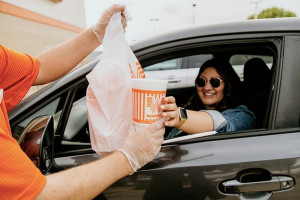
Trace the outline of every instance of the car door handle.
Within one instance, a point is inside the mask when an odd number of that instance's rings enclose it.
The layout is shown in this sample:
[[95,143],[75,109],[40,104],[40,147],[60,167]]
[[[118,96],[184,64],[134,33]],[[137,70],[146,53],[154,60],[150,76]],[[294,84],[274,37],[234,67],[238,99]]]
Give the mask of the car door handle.
[[169,78],[168,83],[180,83],[182,81],[178,79],[170,79]]
[[219,185],[219,188],[223,193],[228,194],[236,194],[252,192],[263,192],[270,191],[268,192],[275,191],[287,190],[294,187],[295,183],[293,178],[286,176],[273,176],[272,175],[271,180],[263,181],[250,182],[242,183],[236,180],[230,180],[223,182]]

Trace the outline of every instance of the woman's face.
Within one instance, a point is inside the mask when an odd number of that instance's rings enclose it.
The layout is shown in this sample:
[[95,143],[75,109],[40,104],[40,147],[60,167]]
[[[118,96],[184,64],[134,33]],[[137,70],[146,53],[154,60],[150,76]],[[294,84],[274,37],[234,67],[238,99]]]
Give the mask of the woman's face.
[[[211,67],[209,67],[205,69],[199,77],[203,78],[205,81],[205,82],[204,86],[200,87],[197,84],[197,91],[200,98],[205,106],[207,110],[215,109],[217,104],[222,101],[222,100],[224,96],[224,92],[225,82],[215,68]],[[221,79],[220,84],[218,87],[214,87],[212,86],[210,80],[213,78],[218,78],[220,81]]]

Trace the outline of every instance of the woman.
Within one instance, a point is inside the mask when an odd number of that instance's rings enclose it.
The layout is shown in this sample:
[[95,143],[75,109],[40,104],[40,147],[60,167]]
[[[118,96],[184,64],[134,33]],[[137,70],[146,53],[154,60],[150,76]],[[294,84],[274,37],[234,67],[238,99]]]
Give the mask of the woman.
[[[195,82],[195,92],[183,109],[179,109],[176,104],[174,97],[165,97],[161,106],[163,118],[166,118],[165,126],[175,127],[168,136],[167,139],[174,137],[183,132],[191,134],[210,131],[227,132],[245,130],[254,128],[255,122],[255,115],[244,105],[240,105],[238,95],[240,88],[240,80],[230,64],[230,63],[218,60],[219,59],[212,59],[205,62],[201,67]],[[179,113],[186,114],[186,118]]]

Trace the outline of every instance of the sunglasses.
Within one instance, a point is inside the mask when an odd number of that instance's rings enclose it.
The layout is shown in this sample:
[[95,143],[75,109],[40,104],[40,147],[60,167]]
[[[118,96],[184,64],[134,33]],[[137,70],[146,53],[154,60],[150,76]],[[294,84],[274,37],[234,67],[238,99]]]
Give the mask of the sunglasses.
[[[213,77],[210,79],[210,83],[213,88],[218,88],[223,80],[217,77]],[[195,82],[198,87],[204,87],[207,81],[208,80],[204,77],[198,77]]]

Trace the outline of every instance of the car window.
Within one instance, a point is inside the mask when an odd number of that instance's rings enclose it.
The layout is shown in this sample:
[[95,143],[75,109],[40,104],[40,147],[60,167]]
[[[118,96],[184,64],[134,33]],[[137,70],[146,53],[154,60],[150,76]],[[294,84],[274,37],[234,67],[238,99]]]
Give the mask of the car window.
[[165,61],[152,65],[148,66],[142,69],[144,69],[144,71],[156,71],[167,70],[180,69],[182,65],[182,62],[183,58],[178,58],[174,59]]
[[[171,70],[177,69],[192,68],[200,68],[201,65],[206,61],[214,57],[213,56],[212,54],[198,54],[200,55],[195,55],[184,57],[173,59],[165,61],[151,65],[144,67],[144,71],[152,71]],[[188,62],[188,66],[186,66],[187,64],[184,63],[184,60],[187,60]]]
[[53,115],[56,122],[59,120],[60,116],[61,115],[55,113],[60,113],[61,112],[57,112],[57,109],[59,104],[60,98],[58,98],[56,99],[40,109],[36,112],[35,112],[24,120],[22,121],[18,124],[16,126],[12,127],[13,136],[17,141],[18,139],[26,127],[34,118],[45,115]]
[[194,81],[198,73],[200,66],[206,61],[212,58],[214,56],[211,54],[199,54],[195,55],[179,57],[161,62],[149,65],[143,65],[145,73],[147,78],[153,79],[168,80],[168,89],[173,89],[181,87],[194,87]]
[[74,102],[68,119],[64,133],[63,140],[66,141],[87,142],[91,141],[89,139],[88,120],[87,109],[86,100],[86,96],[84,96]]
[[66,144],[66,142],[86,143],[90,143],[88,124],[87,106],[86,101],[86,93],[87,83],[82,85],[81,85],[74,91],[73,96],[74,94],[72,106],[68,116],[68,120],[64,120],[65,122],[65,126],[63,134],[62,143],[62,144]]
[[241,81],[245,80],[244,79],[244,66],[247,61],[253,58],[259,58],[263,60],[269,68],[270,70],[273,64],[273,58],[272,56],[260,55],[242,54],[236,54],[232,56],[231,56],[229,61],[230,63],[233,67],[237,74],[240,78]]
[[189,68],[200,68],[204,62],[208,60],[213,58],[213,55],[211,54],[199,54],[197,55],[189,56]]
[[[195,52],[199,54],[188,56],[190,64],[189,65],[191,69],[193,64],[195,68],[202,66],[205,61],[214,58],[228,60],[233,67],[236,73],[239,77],[242,83],[237,95],[239,99],[240,104],[245,106],[256,116],[255,123],[252,129],[257,129],[264,128],[267,126],[269,106],[272,99],[272,81],[274,62],[276,58],[273,52],[268,50],[263,45],[259,46],[255,46],[250,43],[242,46],[239,45],[217,46],[206,49],[206,47],[195,49],[191,54]],[[177,87],[176,90],[168,90],[167,95],[175,97],[177,105],[184,106],[187,104],[189,99],[194,96],[194,88],[188,91],[186,87],[180,88]],[[252,61],[258,59],[262,60],[266,67],[251,67],[250,74],[247,71],[247,80],[252,79],[245,84],[244,81],[244,66],[250,60]],[[165,138],[180,137],[187,135],[186,133],[175,131],[171,128],[167,128],[166,131]],[[190,85],[195,85],[195,77],[200,69],[198,69],[193,72],[194,78],[191,73],[188,77],[192,81]],[[267,74],[262,81],[256,74]],[[260,87],[257,87],[254,83],[259,81]],[[210,54],[206,52],[212,52]],[[253,89],[250,91],[247,89]]]

